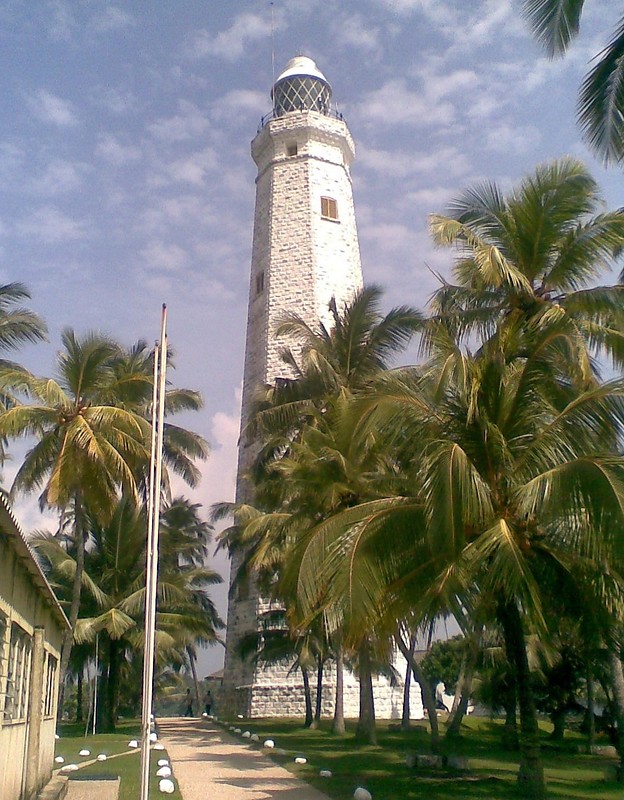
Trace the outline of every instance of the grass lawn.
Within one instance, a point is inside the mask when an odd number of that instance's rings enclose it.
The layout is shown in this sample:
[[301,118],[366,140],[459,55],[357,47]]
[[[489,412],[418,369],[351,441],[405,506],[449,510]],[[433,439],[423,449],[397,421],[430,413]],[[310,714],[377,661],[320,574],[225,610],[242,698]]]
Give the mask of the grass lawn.
[[[116,734],[100,734],[84,737],[84,724],[60,724],[58,731],[60,737],[56,743],[56,755],[64,756],[65,764],[74,763],[79,765],[94,758],[101,753],[108,755],[108,760],[89,765],[70,775],[70,779],[100,779],[113,776],[121,778],[119,800],[136,800],[140,792],[140,751],[128,749],[128,742],[132,739],[138,739],[140,735],[140,725],[137,720],[120,722]],[[157,761],[162,758],[168,758],[166,751],[152,751],[150,766],[150,798],[170,797],[174,800],[182,800],[176,784],[176,791],[170,795],[163,795],[158,790],[158,777],[156,779]],[[77,754],[83,747],[92,751],[89,757],[82,757]],[[116,758],[110,758],[116,754],[123,754]]]
[[[413,728],[408,734],[395,730],[385,722],[378,723],[379,746],[356,745],[353,738],[354,723],[348,726],[347,736],[339,738],[330,734],[329,721],[314,731],[302,729],[300,719],[235,720],[237,727],[258,734],[261,740],[273,738],[277,748],[286,749],[288,756],[271,755],[274,759],[336,800],[351,800],[355,787],[363,786],[371,792],[374,800],[420,799],[435,800],[485,800],[502,800],[522,797],[516,788],[517,756],[501,748],[501,723],[481,718],[472,718],[464,724],[461,739],[445,751],[468,759],[470,770],[467,775],[409,769],[405,763],[406,753],[426,752],[429,744],[425,723],[413,723]],[[543,758],[550,797],[572,800],[620,800],[623,788],[614,781],[604,780],[605,769],[615,761],[604,757],[579,754],[575,749],[585,741],[579,735],[567,733],[565,743],[559,748],[550,745],[547,736],[551,727],[544,722]],[[294,765],[294,756],[305,755],[308,761],[305,765]],[[333,774],[332,779],[318,777],[320,769],[330,769]]]

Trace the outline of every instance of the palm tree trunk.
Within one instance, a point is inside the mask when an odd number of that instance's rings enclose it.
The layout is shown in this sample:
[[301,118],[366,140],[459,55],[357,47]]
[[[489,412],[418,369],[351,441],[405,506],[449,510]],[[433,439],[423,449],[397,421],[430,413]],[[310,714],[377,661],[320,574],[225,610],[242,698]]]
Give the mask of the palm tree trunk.
[[60,679],[59,698],[57,715],[59,720],[62,719],[65,681],[73,644],[73,639],[80,607],[82,581],[84,570],[85,540],[81,490],[77,489],[74,496],[74,537],[76,548],[76,565],[72,588],[72,596],[68,620],[71,628],[65,631],[63,638],[60,671]]
[[323,677],[324,661],[320,654],[317,658],[317,669],[316,692],[315,701],[314,718],[310,728],[315,729],[319,728],[322,708],[322,699]]
[[196,702],[196,706],[198,710],[198,715],[202,714],[200,710],[202,706],[198,679],[196,667],[196,655],[194,649],[191,645],[187,645],[186,649],[189,660],[194,686]]
[[594,684],[589,666],[587,668],[587,676],[586,680],[587,692],[587,730],[588,746],[590,753],[592,748],[595,744],[595,713],[594,690]]
[[[410,704],[411,678],[412,674],[410,663],[407,662],[404,685],[402,712],[401,730],[406,731],[410,730],[410,715],[411,717]],[[413,634],[410,636],[409,647],[410,653],[413,655],[416,643],[416,638]]]
[[82,669],[80,669],[77,675],[77,686],[76,701],[77,705],[76,710],[76,722],[80,724],[83,720],[83,678]]
[[105,695],[104,724],[104,732],[115,732],[117,719],[119,691],[119,641],[110,638],[108,650],[108,670]]
[[540,753],[539,730],[535,705],[530,680],[530,674],[522,621],[517,605],[514,600],[504,600],[499,604],[499,614],[502,620],[507,658],[515,674],[520,720],[520,765],[518,775],[518,782],[522,789],[523,795],[528,798],[540,799],[546,797],[546,790]]
[[338,644],[336,659],[336,678],[335,705],[332,729],[333,734],[344,735],[346,730],[344,715],[344,652],[341,644]]
[[313,719],[313,715],[311,693],[308,673],[306,668],[301,667],[304,687],[305,711],[305,720],[304,724],[307,729],[312,725]]
[[617,748],[620,761],[618,772],[618,780],[624,783],[624,676],[621,658],[620,659],[619,646],[615,650],[612,645],[609,652],[609,664],[615,713],[617,725]]
[[459,735],[461,724],[463,717],[466,713],[472,687],[472,683],[476,666],[478,655],[478,646],[471,641],[467,641],[467,649],[462,660],[460,672],[451,715],[447,725],[446,737],[451,737]]
[[372,676],[369,645],[366,640],[359,649],[359,697],[360,701],[359,708],[359,717],[355,735],[357,740],[373,745],[377,744]]
[[412,669],[413,676],[420,686],[424,706],[427,713],[430,728],[431,746],[432,751],[437,751],[440,741],[438,719],[434,696],[430,684],[423,674],[413,655],[399,633],[395,634],[395,640],[399,649]]

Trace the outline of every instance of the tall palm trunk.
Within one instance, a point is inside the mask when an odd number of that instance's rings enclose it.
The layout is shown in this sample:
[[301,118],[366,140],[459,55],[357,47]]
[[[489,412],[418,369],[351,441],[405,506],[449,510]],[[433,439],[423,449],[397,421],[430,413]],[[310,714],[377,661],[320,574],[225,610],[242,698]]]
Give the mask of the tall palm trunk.
[[[407,662],[404,684],[402,714],[401,729],[407,732],[410,728],[410,719],[411,715],[410,702],[411,680],[412,672],[410,663]],[[409,646],[409,650],[413,657],[416,643],[416,636],[412,634],[410,637]]]
[[429,682],[422,672],[413,654],[398,632],[395,637],[396,643],[412,670],[413,675],[420,687],[424,706],[427,713],[430,728],[431,748],[434,752],[439,748],[440,741],[438,719],[434,696]]
[[314,714],[314,718],[310,728],[315,729],[319,728],[320,723],[322,708],[323,670],[324,672],[324,660],[320,654],[317,658],[317,671],[316,690]]
[[311,692],[308,672],[305,667],[301,667],[304,687],[305,711],[305,720],[304,724],[307,729],[312,725],[313,719],[313,714]]
[[80,607],[82,581],[84,572],[85,538],[81,490],[77,489],[74,495],[74,537],[76,548],[75,562],[76,566],[72,586],[72,596],[69,614],[70,629],[65,631],[63,638],[60,671],[60,681],[59,698],[57,714],[59,720],[62,719],[63,710],[65,681],[72,649],[74,635]]
[[332,732],[339,735],[343,735],[346,731],[344,715],[344,652],[341,644],[339,644],[337,649],[336,662],[336,675],[335,704],[332,728]]
[[507,657],[515,674],[520,720],[520,765],[518,775],[518,782],[521,787],[525,797],[538,799],[545,798],[546,790],[540,753],[539,730],[535,705],[530,680],[530,673],[521,615],[514,600],[503,600],[499,605],[499,613],[503,626]]
[[117,719],[119,691],[119,644],[118,640],[110,639],[108,649],[108,666],[105,696],[105,707],[103,715],[104,723],[104,732],[115,732]]
[[595,711],[594,688],[594,682],[592,677],[590,668],[588,663],[587,667],[586,690],[587,698],[587,713],[586,711],[587,729],[588,747],[591,753],[591,749],[595,744]]
[[620,761],[618,772],[618,780],[624,783],[624,674],[618,645],[615,649],[611,646],[609,653],[609,663],[610,673],[613,695],[613,704],[615,711],[617,726],[617,748]]
[[451,737],[459,735],[462,720],[466,713],[471,692],[473,679],[479,652],[480,633],[469,636],[466,641],[466,649],[463,656],[452,709],[450,718],[447,725],[446,737]]
[[356,732],[356,740],[376,745],[377,743],[372,676],[369,642],[365,641],[361,646],[359,652],[359,717]]
[[201,697],[196,666],[196,656],[194,648],[190,645],[187,645],[186,649],[189,660],[194,686],[195,697],[196,701],[196,707],[198,710],[198,716],[200,715],[202,706],[201,701]]
[[76,722],[80,724],[83,720],[83,672],[81,668],[78,673],[77,677],[76,708]]

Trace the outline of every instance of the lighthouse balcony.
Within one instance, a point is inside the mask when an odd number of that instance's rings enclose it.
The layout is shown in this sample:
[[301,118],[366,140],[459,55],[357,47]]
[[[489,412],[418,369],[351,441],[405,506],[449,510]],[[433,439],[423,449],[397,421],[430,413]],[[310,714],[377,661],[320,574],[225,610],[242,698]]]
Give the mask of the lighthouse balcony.
[[326,111],[321,111],[309,108],[302,104],[301,108],[287,111],[273,109],[272,111],[262,117],[257,129],[257,133],[260,133],[265,126],[273,119],[282,118],[288,115],[306,113],[312,112],[324,117],[329,117],[344,122],[344,117],[342,113],[334,109],[330,109]]

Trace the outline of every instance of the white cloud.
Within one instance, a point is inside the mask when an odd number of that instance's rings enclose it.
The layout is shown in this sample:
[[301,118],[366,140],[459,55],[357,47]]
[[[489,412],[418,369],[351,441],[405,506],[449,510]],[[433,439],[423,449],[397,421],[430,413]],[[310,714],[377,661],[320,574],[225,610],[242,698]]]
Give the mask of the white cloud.
[[341,45],[350,45],[356,48],[367,51],[378,51],[379,47],[379,29],[371,25],[370,22],[363,20],[360,15],[352,15],[344,18],[338,23],[339,36]]
[[54,244],[81,239],[86,236],[87,227],[84,223],[69,216],[55,206],[43,206],[35,211],[28,217],[17,223],[16,228],[19,233],[38,239],[46,243]]
[[133,145],[123,145],[117,138],[110,134],[104,134],[99,137],[95,150],[96,155],[106,161],[116,166],[124,165],[141,159],[142,154],[140,149]]
[[74,33],[76,27],[76,23],[72,10],[67,3],[61,2],[61,0],[55,0],[48,4],[49,12],[49,16],[47,16],[49,37],[56,41],[69,41]]
[[200,139],[210,127],[210,123],[207,117],[194,103],[182,100],[179,104],[179,112],[173,116],[160,118],[147,127],[150,132],[156,139],[170,143],[185,141],[192,139]]
[[28,97],[28,104],[32,111],[41,121],[61,127],[67,127],[77,124],[78,120],[73,104],[69,101],[59,97],[44,89],[40,89]]
[[259,39],[268,38],[271,33],[271,20],[269,14],[261,14],[243,13],[234,19],[233,23],[229,28],[215,35],[205,29],[196,32],[188,46],[187,51],[190,56],[198,58],[210,55],[223,58],[229,61],[235,61],[243,55],[248,44]]
[[434,148],[426,152],[407,153],[396,151],[362,148],[358,149],[358,165],[365,167],[385,176],[396,177],[422,173],[439,172],[441,163],[445,166],[445,171],[454,174],[465,174],[469,167],[467,158],[454,147]]
[[191,154],[185,157],[163,165],[161,176],[156,178],[156,184],[162,183],[162,174],[167,175],[167,180],[172,182],[185,183],[200,187],[204,186],[207,173],[216,169],[219,165],[215,152],[210,148],[205,149]]
[[230,119],[236,115],[240,115],[242,111],[254,112],[260,116],[267,112],[269,101],[269,97],[267,92],[255,91],[243,89],[238,89],[230,91],[226,94],[215,103],[213,107],[213,114],[216,119]]
[[56,195],[72,191],[80,187],[83,183],[84,175],[87,170],[87,165],[79,162],[72,162],[58,159],[49,163],[42,175],[34,178],[31,183],[31,188],[35,193],[45,195]]
[[492,126],[488,127],[485,143],[487,149],[498,152],[505,153],[524,154],[532,151],[541,140],[541,135],[538,129],[534,125],[518,126],[514,126],[505,122]]
[[91,21],[91,28],[97,32],[104,32],[114,31],[136,25],[136,22],[133,16],[127,12],[115,6],[107,6],[96,14]]
[[369,93],[366,98],[358,107],[359,114],[364,120],[382,125],[393,126],[404,125],[418,127],[426,127],[439,124],[448,124],[452,122],[455,116],[455,110],[452,104],[445,102],[432,103],[426,92],[426,87],[421,91],[415,91],[407,87],[405,78],[390,80],[380,88]]
[[177,272],[187,265],[188,261],[188,252],[176,244],[169,244],[162,241],[154,241],[140,251],[149,271],[154,270],[162,270],[166,272]]

